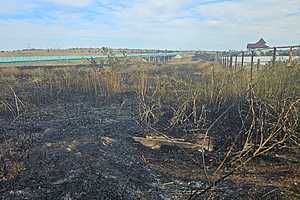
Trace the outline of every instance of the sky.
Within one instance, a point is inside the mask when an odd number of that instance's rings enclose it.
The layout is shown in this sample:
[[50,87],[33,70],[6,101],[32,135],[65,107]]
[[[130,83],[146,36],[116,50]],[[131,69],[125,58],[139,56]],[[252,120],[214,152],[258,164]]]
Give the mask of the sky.
[[236,50],[245,49],[248,42],[255,42],[262,37],[272,46],[279,45],[300,44],[300,0],[0,0],[0,50],[8,50],[30,48],[60,48],[83,47],[100,47],[105,46],[115,48],[145,48],[187,50],[225,50],[232,49]]

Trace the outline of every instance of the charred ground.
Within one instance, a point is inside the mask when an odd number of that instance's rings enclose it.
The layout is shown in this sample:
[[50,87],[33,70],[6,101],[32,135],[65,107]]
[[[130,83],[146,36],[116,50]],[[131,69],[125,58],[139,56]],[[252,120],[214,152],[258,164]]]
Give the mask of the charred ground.
[[[245,145],[242,134],[238,137],[239,141],[232,146],[238,132],[247,131],[247,121],[241,121],[239,115],[240,107],[255,104],[255,108],[268,109],[269,113],[276,110],[263,107],[260,100],[248,101],[246,93],[242,98],[236,98],[226,84],[222,85],[228,96],[223,95],[214,85],[216,92],[212,94],[209,85],[205,94],[199,95],[199,99],[194,99],[196,90],[187,95],[185,83],[172,82],[163,78],[171,74],[188,82],[195,81],[207,84],[207,73],[211,74],[211,65],[206,63],[196,63],[178,67],[174,74],[167,65],[164,69],[127,68],[130,74],[125,76],[118,68],[114,72],[94,71],[90,72],[73,70],[63,72],[59,69],[26,71],[18,70],[5,72],[1,79],[2,96],[1,101],[0,136],[0,195],[2,199],[160,199],[298,199],[300,179],[299,147],[289,140],[269,151],[253,158],[248,163],[242,159],[253,156],[257,147],[250,148],[248,154],[244,153],[238,162],[234,160]],[[213,152],[196,151],[166,146],[153,150],[135,142],[132,138],[137,136],[142,137],[154,132],[177,138],[189,139],[192,135],[209,132],[209,136],[216,138],[216,147]],[[291,141],[298,141],[299,127],[290,126],[279,120],[286,127],[296,129]],[[298,88],[291,88],[294,92],[294,97],[289,92],[290,104],[297,102]],[[215,173],[228,153],[230,159]],[[170,105],[185,114],[181,115],[171,109]],[[214,95],[218,93],[222,94],[208,99],[200,97]],[[219,116],[223,116],[215,124],[211,126]],[[213,182],[214,186],[202,194]],[[195,101],[200,102],[195,110]],[[176,92],[170,86],[177,86]],[[271,145],[281,138],[278,136]],[[239,88],[232,88],[236,93]],[[274,119],[265,122],[279,121]],[[161,96],[174,97],[168,99]],[[221,178],[229,173],[229,177]],[[161,78],[157,79],[157,73]],[[289,111],[283,112],[288,115]],[[232,109],[227,110],[231,105]],[[253,115],[249,123],[253,120]]]

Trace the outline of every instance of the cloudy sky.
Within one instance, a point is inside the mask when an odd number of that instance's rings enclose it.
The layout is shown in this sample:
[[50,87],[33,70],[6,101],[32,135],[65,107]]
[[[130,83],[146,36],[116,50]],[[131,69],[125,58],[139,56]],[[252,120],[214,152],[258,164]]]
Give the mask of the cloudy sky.
[[194,49],[210,50],[233,49],[244,49],[247,42],[254,42],[263,36],[271,45],[300,44],[300,0],[0,0],[0,49],[45,48],[90,47],[99,47],[103,46],[131,48]]

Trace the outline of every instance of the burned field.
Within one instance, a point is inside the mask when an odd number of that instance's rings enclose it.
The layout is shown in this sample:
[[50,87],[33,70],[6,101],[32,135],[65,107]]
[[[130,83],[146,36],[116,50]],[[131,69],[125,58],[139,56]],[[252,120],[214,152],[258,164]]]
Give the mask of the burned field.
[[299,65],[289,69],[279,63],[276,67],[267,66],[259,71],[250,73],[249,69],[225,69],[213,63],[194,62],[194,63],[160,66],[129,66],[125,69],[121,67],[108,70],[92,68],[28,69],[24,70],[14,68],[0,69],[0,195],[1,199],[186,199],[300,199],[299,131],[300,85],[299,80],[300,76]]

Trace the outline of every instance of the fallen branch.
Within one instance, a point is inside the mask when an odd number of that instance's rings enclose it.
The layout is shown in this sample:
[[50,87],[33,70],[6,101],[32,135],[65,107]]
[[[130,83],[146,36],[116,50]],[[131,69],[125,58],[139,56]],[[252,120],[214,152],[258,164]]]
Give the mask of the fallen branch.
[[133,138],[135,141],[140,143],[149,148],[154,149],[159,149],[162,145],[171,146],[176,146],[180,148],[195,150],[203,150],[212,151],[213,149],[213,143],[212,138],[208,137],[202,137],[204,138],[198,141],[200,142],[195,143],[187,142],[182,139],[170,139],[163,137],[157,136],[159,137],[149,137],[149,136],[145,138],[141,137],[133,137]]

